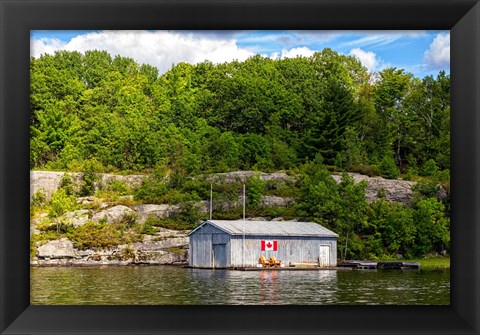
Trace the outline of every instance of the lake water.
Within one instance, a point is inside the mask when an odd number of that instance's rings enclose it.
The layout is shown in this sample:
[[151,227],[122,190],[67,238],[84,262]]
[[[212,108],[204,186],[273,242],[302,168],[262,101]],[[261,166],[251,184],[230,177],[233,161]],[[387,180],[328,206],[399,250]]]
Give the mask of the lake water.
[[31,305],[167,305],[190,304],[196,305],[247,304],[295,304],[300,305],[315,304],[330,305],[359,304],[363,305],[380,304],[411,305],[448,305],[450,301],[450,272],[446,270],[328,270],[302,271],[243,271],[192,269],[170,266],[125,266],[121,267],[93,267],[89,268],[69,267],[31,267]]

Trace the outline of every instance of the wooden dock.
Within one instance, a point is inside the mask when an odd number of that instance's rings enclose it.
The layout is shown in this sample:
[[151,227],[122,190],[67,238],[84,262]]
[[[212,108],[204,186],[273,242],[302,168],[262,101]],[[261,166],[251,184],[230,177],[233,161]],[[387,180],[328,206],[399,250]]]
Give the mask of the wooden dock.
[[355,269],[372,269],[389,270],[393,269],[400,270],[414,269],[418,270],[420,268],[420,264],[417,262],[410,262],[388,261],[381,261],[377,262],[367,261],[346,261],[341,263],[337,264],[338,267],[345,267]]

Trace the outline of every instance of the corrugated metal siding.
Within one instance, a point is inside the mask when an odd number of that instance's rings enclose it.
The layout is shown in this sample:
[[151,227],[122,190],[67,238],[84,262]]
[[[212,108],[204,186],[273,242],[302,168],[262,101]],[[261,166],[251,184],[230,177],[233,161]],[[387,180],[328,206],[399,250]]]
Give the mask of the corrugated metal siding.
[[[335,238],[288,238],[282,237],[272,238],[272,236],[266,236],[262,237],[245,237],[245,266],[256,266],[261,255],[265,256],[267,259],[271,256],[275,256],[277,260],[281,260],[287,267],[289,262],[318,262],[320,253],[320,245],[330,245],[330,266],[336,266],[337,256],[337,242]],[[235,236],[231,238],[231,259],[230,266],[243,266],[243,238]],[[278,251],[261,251],[261,240],[269,240],[274,239],[278,241]]]
[[337,237],[339,235],[314,222],[275,221],[245,221],[239,220],[235,221],[217,220],[208,220],[206,225],[203,227],[215,226],[231,235],[242,235],[245,231],[245,235],[268,236],[314,236]]

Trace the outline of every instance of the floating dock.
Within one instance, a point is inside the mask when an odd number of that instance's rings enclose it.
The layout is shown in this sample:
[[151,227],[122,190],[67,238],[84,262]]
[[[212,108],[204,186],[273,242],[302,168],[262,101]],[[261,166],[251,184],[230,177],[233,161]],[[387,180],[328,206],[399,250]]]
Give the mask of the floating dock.
[[410,269],[419,269],[421,265],[417,262],[410,262],[388,261],[381,261],[377,262],[365,261],[347,261],[337,264],[337,267],[345,267],[355,269],[380,269],[384,270],[397,269],[403,270]]

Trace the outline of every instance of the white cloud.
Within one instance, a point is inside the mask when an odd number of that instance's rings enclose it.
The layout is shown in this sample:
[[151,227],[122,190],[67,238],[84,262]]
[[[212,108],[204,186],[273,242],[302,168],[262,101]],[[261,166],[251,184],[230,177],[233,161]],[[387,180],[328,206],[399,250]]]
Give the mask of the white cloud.
[[[298,48],[294,48],[287,50],[286,49],[282,50],[281,57],[282,59],[287,58],[293,58],[301,56],[302,57],[310,57],[316,52],[306,47],[296,47]],[[277,56],[278,58],[278,53]]]
[[427,36],[427,32],[420,30],[416,31],[352,31],[349,33],[357,34],[361,33],[360,38],[345,42],[339,44],[344,47],[369,47],[373,48],[388,45],[393,43],[402,38],[418,38],[422,37]]
[[341,34],[337,31],[317,30],[302,30],[290,31],[273,31],[269,33],[263,33],[258,34],[255,30],[249,34],[245,34],[241,36],[242,43],[252,46],[256,44],[277,44],[284,48],[290,48],[296,45],[308,45],[314,43],[324,42],[330,41]]
[[349,55],[353,56],[359,60],[363,66],[364,66],[370,71],[368,72],[373,72],[375,71],[379,64],[379,60],[377,59],[377,55],[373,52],[369,51],[365,51],[359,48],[355,48],[350,51]]
[[53,52],[61,49],[66,45],[57,39],[53,39],[44,38],[40,39],[32,39],[30,44],[30,48],[31,56],[38,57],[42,55],[43,54],[51,54],[55,53]]
[[430,45],[429,49],[424,54],[426,64],[430,67],[436,70],[444,70],[449,68],[450,64],[450,35],[447,31],[446,33],[439,33]]
[[276,60],[280,58],[280,56],[278,52],[273,52],[270,56],[271,59]]
[[198,33],[182,33],[167,31],[100,31],[77,36],[65,44],[56,39],[49,39],[31,40],[31,55],[37,57],[43,53],[52,53],[57,50],[63,50],[84,52],[88,50],[105,50],[113,56],[118,55],[132,58],[139,63],[145,63],[157,67],[161,73],[166,72],[172,65],[180,62],[197,63],[207,60],[217,63],[228,62],[236,59],[242,61],[253,55],[253,52],[239,48],[233,35],[229,34],[222,36]]
[[381,34],[379,35],[375,34],[373,35],[368,35],[358,39],[340,44],[346,47],[357,46],[361,47],[361,46],[365,47],[367,46],[372,47],[376,47],[389,44],[394,42],[402,36],[398,34]]

